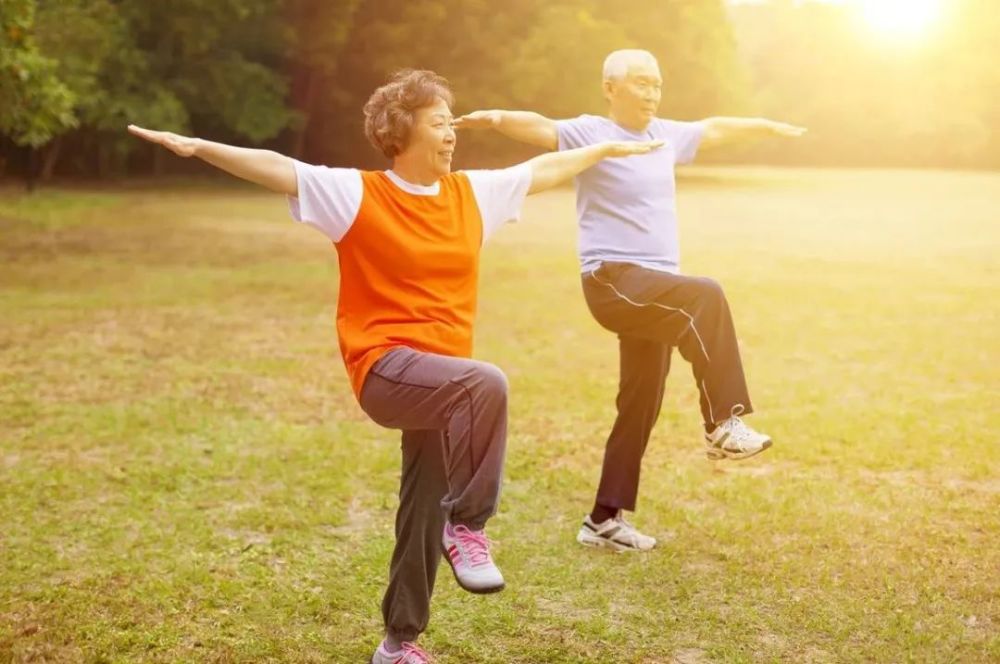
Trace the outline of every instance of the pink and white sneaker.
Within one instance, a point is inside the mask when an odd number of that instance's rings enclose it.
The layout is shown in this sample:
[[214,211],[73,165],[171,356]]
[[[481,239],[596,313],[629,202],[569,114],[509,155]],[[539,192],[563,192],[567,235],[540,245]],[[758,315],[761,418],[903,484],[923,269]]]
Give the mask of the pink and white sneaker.
[[370,664],[429,664],[433,661],[428,654],[414,643],[406,642],[402,643],[400,651],[392,652],[388,652],[384,639],[370,660]]
[[498,592],[504,588],[505,584],[502,574],[493,561],[489,552],[489,541],[483,530],[474,531],[462,525],[454,526],[446,522],[443,534],[442,547],[445,556],[451,566],[458,584],[467,591],[479,594]]

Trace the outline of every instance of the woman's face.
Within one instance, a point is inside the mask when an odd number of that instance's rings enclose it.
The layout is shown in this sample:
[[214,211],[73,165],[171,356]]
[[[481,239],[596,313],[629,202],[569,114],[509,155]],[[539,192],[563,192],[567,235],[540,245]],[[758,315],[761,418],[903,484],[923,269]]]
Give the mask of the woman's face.
[[414,124],[410,133],[409,143],[406,148],[400,155],[426,169],[438,177],[445,176],[451,172],[452,157],[456,143],[456,136],[453,126],[453,116],[447,102],[439,97],[433,104],[419,109],[414,113]]

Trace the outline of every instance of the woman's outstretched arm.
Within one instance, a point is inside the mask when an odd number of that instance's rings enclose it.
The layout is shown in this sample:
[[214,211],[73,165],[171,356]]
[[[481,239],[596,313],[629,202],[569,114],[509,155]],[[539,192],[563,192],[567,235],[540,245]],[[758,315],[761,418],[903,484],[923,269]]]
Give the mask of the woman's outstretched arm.
[[584,147],[558,152],[544,153],[525,162],[531,166],[533,176],[531,185],[528,191],[529,195],[555,186],[575,176],[606,158],[617,158],[645,154],[663,146],[664,142],[660,140],[652,141],[630,141],[597,143]]
[[182,157],[197,157],[216,167],[242,179],[255,183],[275,192],[295,197],[298,193],[297,179],[293,159],[273,151],[244,148],[183,136],[169,132],[149,130],[133,125],[128,125],[129,132],[152,143],[160,145]]

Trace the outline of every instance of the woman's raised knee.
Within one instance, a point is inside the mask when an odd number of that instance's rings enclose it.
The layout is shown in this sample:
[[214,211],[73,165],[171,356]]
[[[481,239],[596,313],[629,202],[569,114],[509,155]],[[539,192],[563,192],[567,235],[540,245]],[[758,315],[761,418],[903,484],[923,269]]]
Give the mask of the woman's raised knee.
[[488,363],[477,363],[473,372],[473,381],[476,386],[478,391],[493,396],[506,396],[509,388],[507,377],[499,367]]

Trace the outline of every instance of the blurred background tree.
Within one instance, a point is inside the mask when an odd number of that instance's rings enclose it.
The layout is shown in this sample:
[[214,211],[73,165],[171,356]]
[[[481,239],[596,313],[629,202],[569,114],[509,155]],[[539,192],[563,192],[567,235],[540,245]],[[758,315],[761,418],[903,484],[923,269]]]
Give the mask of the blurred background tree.
[[[131,139],[123,129],[130,122],[241,144],[268,146],[309,161],[379,167],[386,163],[364,142],[361,109],[370,92],[397,68],[432,68],[450,79],[456,91],[458,113],[488,107],[525,108],[556,117],[605,112],[599,81],[603,57],[615,48],[645,47],[659,58],[665,79],[662,115],[686,120],[720,114],[763,115],[809,126],[808,138],[794,143],[775,142],[707,158],[785,164],[995,168],[1000,166],[1000,69],[997,64],[1000,11],[993,0],[941,0],[942,11],[925,33],[900,40],[859,20],[858,0],[639,0],[624,8],[612,0],[506,0],[501,7],[486,0],[176,0],[168,4],[135,0],[0,0],[0,163],[7,162],[7,172],[31,176],[102,176],[199,169]],[[462,137],[458,166],[499,166],[532,152],[494,135],[475,133]]]
[[[142,0],[29,0],[12,4],[24,6],[19,24],[27,57],[33,57],[61,106],[41,96],[21,114],[46,130],[30,135],[30,141],[3,126],[8,142],[0,147],[26,176],[48,178],[54,173],[105,175],[162,170],[164,155],[132,140],[123,129],[130,122],[246,143],[259,143],[276,137],[299,116],[288,104],[288,85],[282,71],[291,34],[284,27],[283,4],[277,0],[176,0],[170,3],[149,3]],[[18,51],[4,43],[0,47],[0,63],[17,56]],[[3,0],[5,18],[10,0]]]
[[53,138],[76,125],[77,121],[72,111],[75,100],[74,93],[57,77],[58,61],[41,53],[34,37],[35,3],[31,0],[0,0],[0,135],[7,138],[6,150],[0,151],[0,177],[6,172],[7,154],[11,147],[34,149],[49,143]]

